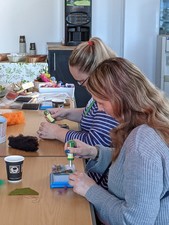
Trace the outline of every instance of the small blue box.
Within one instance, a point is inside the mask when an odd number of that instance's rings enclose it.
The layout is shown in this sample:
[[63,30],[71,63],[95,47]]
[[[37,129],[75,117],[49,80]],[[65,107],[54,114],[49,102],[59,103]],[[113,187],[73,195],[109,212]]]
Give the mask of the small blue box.
[[41,110],[50,109],[48,108],[53,108],[52,102],[50,101],[45,101],[41,103],[39,109]]
[[69,184],[68,180],[69,182],[68,176],[69,178],[69,174],[57,174],[51,173],[50,176],[50,188],[61,188],[68,187],[66,188],[71,188],[73,187]]

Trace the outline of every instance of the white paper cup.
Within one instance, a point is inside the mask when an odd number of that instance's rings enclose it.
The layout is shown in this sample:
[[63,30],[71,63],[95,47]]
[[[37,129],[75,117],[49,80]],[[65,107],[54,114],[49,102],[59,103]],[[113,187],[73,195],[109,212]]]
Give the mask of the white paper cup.
[[55,108],[64,108],[64,101],[59,99],[52,99],[52,106]]
[[0,144],[6,141],[6,135],[7,121],[5,117],[1,116],[0,117]]
[[16,183],[21,181],[22,179],[22,169],[23,165],[24,157],[19,155],[9,155],[11,156],[6,156],[4,159],[6,163],[6,167],[7,175],[8,182],[12,183]]

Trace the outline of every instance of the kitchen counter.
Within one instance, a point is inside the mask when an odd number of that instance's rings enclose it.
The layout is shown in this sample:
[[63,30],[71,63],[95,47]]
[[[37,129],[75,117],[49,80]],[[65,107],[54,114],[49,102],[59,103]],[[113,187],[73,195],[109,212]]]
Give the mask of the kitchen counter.
[[72,50],[77,46],[66,46],[61,43],[62,42],[47,42],[48,51],[49,50]]

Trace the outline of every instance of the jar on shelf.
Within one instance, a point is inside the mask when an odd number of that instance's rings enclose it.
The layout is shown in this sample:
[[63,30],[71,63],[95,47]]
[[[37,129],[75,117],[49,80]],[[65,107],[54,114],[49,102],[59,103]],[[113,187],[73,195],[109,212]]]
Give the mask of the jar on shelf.
[[26,51],[26,42],[25,35],[24,37],[23,35],[19,37],[19,53],[24,53],[25,55]]
[[32,55],[36,55],[36,47],[35,43],[30,43],[30,49],[29,54]]

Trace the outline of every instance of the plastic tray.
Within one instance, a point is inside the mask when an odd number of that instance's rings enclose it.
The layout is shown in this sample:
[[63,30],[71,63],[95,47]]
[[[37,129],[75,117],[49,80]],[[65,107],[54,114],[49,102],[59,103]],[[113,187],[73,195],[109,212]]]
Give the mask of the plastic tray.
[[[74,98],[74,94],[75,88],[73,87],[55,87],[57,88],[53,87],[43,87],[42,88],[40,84],[39,86],[39,93],[66,93],[72,98]],[[43,83],[42,85],[43,86]]]
[[68,182],[68,176],[70,175],[66,174],[62,174],[60,175],[51,173],[50,176],[50,188],[62,188],[66,187],[68,188],[72,188],[72,187]]

